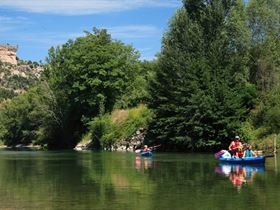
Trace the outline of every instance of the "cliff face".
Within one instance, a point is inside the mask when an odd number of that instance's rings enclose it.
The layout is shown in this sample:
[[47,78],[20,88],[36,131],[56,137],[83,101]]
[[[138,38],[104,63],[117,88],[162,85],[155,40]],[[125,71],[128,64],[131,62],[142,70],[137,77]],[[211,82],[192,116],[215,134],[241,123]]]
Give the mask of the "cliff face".
[[19,94],[24,92],[30,87],[34,85],[38,82],[43,69],[39,64],[35,63],[22,61],[18,61],[16,65],[12,64],[8,62],[0,62],[0,102],[6,99],[12,98],[13,97]]
[[35,62],[18,60],[16,56],[17,47],[7,44],[8,45],[0,44],[0,104],[4,100],[11,98],[21,93],[25,92],[28,88],[32,86],[38,82],[40,77],[43,70],[42,66]]
[[0,45],[0,61],[4,63],[8,63],[12,65],[17,65],[17,61],[16,56],[17,47],[16,47],[9,45]]

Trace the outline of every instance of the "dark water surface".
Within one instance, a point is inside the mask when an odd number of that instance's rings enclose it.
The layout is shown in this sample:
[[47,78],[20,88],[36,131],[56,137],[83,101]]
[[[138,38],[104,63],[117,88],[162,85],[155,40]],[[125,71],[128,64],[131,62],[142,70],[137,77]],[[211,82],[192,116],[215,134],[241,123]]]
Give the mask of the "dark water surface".
[[280,177],[278,171],[280,159],[268,158],[265,165],[255,166],[222,165],[209,154],[168,154],[156,153],[153,158],[142,158],[131,153],[103,152],[28,152],[0,151],[0,209],[25,209],[29,210],[58,209],[94,209],[147,210],[208,209],[280,209]]

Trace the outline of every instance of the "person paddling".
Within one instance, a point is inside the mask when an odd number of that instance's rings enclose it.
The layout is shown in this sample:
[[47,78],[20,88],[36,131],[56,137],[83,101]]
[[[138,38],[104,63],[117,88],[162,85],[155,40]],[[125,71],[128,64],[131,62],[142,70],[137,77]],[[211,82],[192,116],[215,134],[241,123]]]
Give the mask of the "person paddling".
[[143,152],[154,151],[156,148],[162,146],[160,144],[158,145],[154,145],[156,146],[149,147],[146,145],[144,145],[144,147],[140,149],[134,149],[135,153],[139,153]]
[[147,145],[144,145],[143,152],[144,152],[150,151],[150,147],[149,149]]
[[257,157],[256,153],[255,155],[255,152],[252,151],[252,146],[248,144],[248,145],[245,146],[245,148],[243,157]]
[[228,148],[230,153],[231,153],[232,157],[242,157],[243,154],[240,153],[242,153],[242,149],[243,147],[240,141],[240,137],[239,136],[235,136],[235,138],[230,144]]

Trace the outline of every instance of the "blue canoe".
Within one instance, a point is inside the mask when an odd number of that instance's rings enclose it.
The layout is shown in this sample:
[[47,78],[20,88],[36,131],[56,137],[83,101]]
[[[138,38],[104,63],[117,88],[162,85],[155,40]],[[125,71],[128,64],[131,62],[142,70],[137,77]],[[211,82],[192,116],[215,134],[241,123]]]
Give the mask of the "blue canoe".
[[232,163],[243,164],[254,164],[263,163],[265,162],[265,158],[264,156],[260,156],[258,157],[253,157],[237,158],[222,158],[222,157],[218,159],[222,162]]
[[154,154],[150,151],[145,151],[147,152],[143,152],[139,153],[142,155],[140,156],[147,157],[152,157],[153,155]]

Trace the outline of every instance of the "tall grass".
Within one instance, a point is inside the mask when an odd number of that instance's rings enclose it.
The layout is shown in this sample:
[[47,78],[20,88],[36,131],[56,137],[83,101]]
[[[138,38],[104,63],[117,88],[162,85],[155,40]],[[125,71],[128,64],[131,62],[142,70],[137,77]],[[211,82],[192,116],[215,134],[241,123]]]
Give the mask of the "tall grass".
[[280,140],[280,135],[275,133],[272,133],[269,127],[263,125],[258,127],[253,125],[254,123],[250,119],[248,120],[242,124],[240,132],[241,137],[244,142],[251,144],[254,150],[261,150],[265,152],[266,154],[270,154],[273,153],[274,149],[274,141],[276,137],[277,150],[278,148],[279,150]]
[[151,120],[153,115],[153,113],[144,105],[142,104],[134,108],[126,110],[120,109],[114,110],[111,114],[107,114],[94,118],[89,124],[89,134],[84,135],[88,137],[90,135],[91,141],[92,139],[92,144],[95,149],[101,149],[109,148],[118,142],[119,142],[128,138],[133,134],[140,128],[146,128]]

